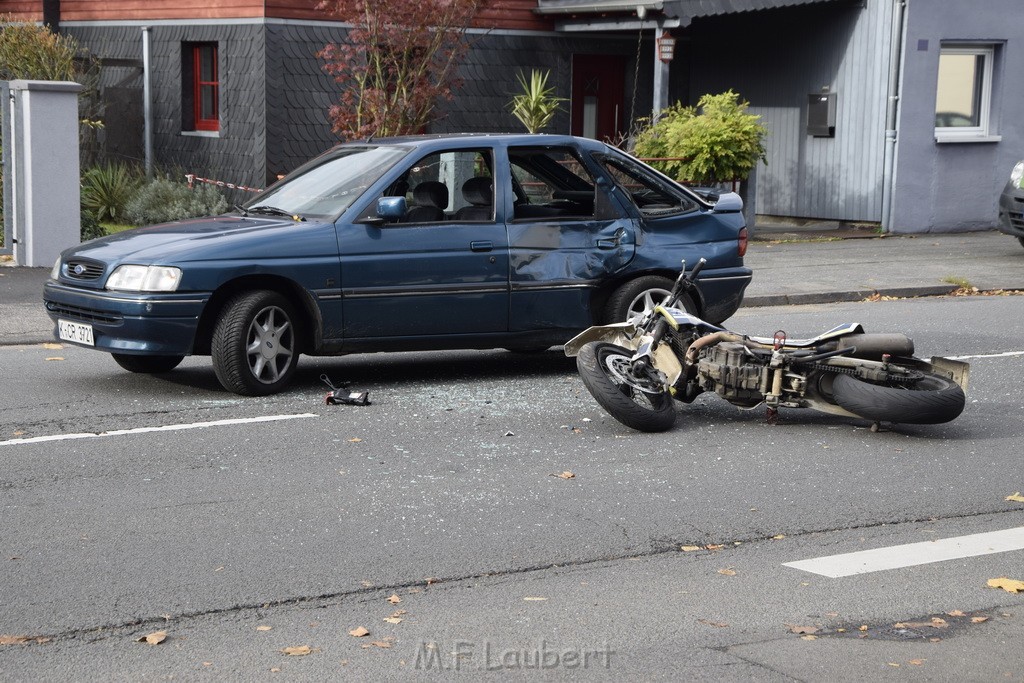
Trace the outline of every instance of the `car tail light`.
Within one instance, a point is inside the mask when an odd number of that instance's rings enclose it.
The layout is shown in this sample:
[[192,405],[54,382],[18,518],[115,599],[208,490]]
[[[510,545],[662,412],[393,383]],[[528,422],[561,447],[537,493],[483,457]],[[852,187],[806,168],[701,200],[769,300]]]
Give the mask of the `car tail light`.
[[741,257],[745,256],[747,250],[748,242],[748,231],[746,227],[741,229],[738,238],[738,255]]

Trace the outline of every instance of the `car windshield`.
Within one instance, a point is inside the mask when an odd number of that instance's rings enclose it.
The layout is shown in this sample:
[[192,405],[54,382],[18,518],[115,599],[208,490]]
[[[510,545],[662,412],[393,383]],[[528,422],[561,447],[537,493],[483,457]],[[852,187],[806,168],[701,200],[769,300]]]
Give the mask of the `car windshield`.
[[278,185],[265,192],[244,207],[247,212],[298,216],[303,217],[337,217],[400,159],[408,153],[407,148],[388,146],[343,148],[334,153],[325,155],[300,168]]

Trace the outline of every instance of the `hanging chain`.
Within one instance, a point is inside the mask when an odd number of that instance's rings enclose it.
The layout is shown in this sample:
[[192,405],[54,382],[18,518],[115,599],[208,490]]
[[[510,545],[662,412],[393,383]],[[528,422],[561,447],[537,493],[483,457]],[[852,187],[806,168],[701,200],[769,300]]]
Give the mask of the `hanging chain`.
[[637,54],[636,54],[632,96],[630,112],[630,118],[631,122],[629,130],[627,132],[627,142],[636,123],[636,106],[637,92],[639,77],[639,68],[641,56],[643,31],[643,21],[639,20],[640,26],[638,29]]

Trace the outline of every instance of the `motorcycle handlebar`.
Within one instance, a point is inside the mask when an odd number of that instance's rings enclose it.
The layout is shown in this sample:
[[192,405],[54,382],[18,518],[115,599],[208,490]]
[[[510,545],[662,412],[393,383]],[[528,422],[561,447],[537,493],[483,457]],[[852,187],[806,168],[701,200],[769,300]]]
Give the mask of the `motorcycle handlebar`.
[[697,278],[698,274],[707,262],[705,258],[701,257],[697,263],[691,271],[689,277],[690,282],[694,282]]

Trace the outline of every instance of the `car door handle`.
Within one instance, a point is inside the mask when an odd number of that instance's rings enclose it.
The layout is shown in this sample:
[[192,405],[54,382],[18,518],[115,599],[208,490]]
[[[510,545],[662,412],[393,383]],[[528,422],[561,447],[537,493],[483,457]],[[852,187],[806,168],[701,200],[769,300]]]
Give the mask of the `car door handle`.
[[471,241],[470,245],[471,251],[476,252],[485,252],[493,250],[493,245],[491,241]]

